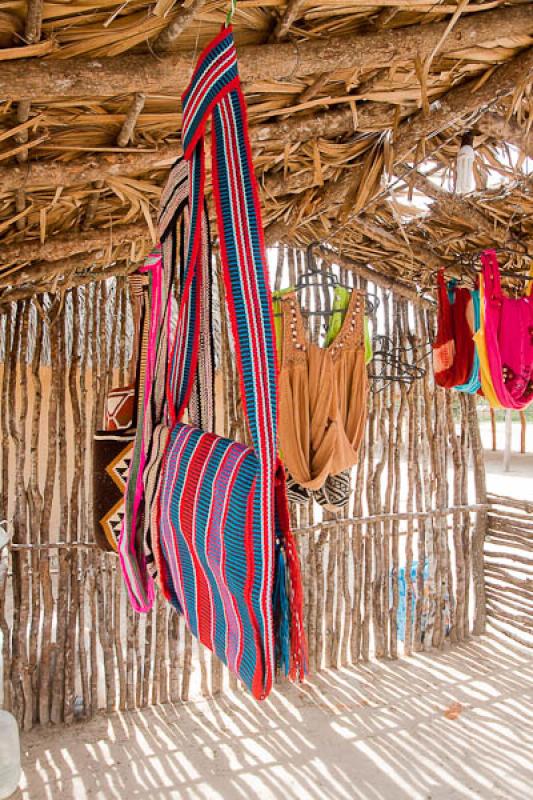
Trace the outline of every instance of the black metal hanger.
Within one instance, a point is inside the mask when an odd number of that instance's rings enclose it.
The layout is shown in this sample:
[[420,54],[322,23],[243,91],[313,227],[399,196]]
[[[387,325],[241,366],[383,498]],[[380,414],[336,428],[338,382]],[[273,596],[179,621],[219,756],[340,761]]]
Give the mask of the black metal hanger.
[[[480,257],[479,253],[471,253],[458,256],[457,260],[461,266],[469,266],[477,273],[481,273],[482,269],[477,266]],[[497,254],[514,255],[532,262],[533,258],[527,253],[511,248],[500,247],[502,248],[490,248]],[[522,280],[529,281],[533,280],[533,275],[531,275],[500,269],[499,272],[502,277],[507,277]],[[464,276],[461,273],[461,278]]]
[[373,348],[372,369],[367,373],[371,384],[371,392],[376,393],[383,391],[387,384],[394,382],[409,385],[415,381],[423,378],[426,374],[426,369],[419,364],[424,360],[431,351],[427,351],[416,361],[409,361],[406,357],[409,352],[413,352],[413,347],[407,348],[395,347],[391,338],[384,335],[376,335],[373,340]]
[[[316,241],[310,243],[306,249],[306,260],[307,270],[298,279],[295,286],[295,291],[298,292],[317,286],[323,285],[327,288],[343,288],[349,291],[353,291],[354,287],[340,282],[335,274],[330,270],[320,269],[317,265],[313,255],[313,248],[321,244]],[[365,312],[368,317],[374,314],[378,307],[380,302],[378,293],[366,292],[365,297]],[[303,315],[312,316],[323,316],[328,317],[335,313],[344,315],[345,311],[341,310],[331,311],[327,310],[306,311]]]

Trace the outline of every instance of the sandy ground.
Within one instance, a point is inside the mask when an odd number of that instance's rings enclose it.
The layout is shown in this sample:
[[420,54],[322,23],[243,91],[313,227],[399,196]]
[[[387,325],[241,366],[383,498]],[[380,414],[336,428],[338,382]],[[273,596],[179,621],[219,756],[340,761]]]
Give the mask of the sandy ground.
[[[282,686],[260,707],[243,694],[113,715],[68,728],[38,729],[23,737],[23,782],[15,800],[105,800],[207,798],[218,800],[327,800],[458,800],[524,800],[533,796],[533,652],[502,637],[488,636],[438,654],[421,654],[394,662],[388,661],[322,674],[303,687]],[[485,451],[488,491],[521,498],[533,498],[533,434],[528,427],[528,454],[517,453],[519,430],[513,426],[514,448],[510,471],[502,472],[502,452]],[[490,447],[490,427],[482,425],[484,445]],[[503,447],[503,427],[497,444]]]
[[490,449],[492,445],[490,423],[484,422],[480,424],[481,435],[485,451],[484,450],[488,491],[496,494],[505,495],[522,499],[533,499],[533,424],[528,424],[526,432],[526,454],[520,454],[520,424],[513,420],[512,431],[512,452],[509,471],[504,473],[503,462],[503,451],[505,436],[503,422],[498,422],[496,443],[498,449],[494,452]]
[[533,652],[493,635],[439,654],[422,654],[395,662],[387,661],[323,674],[303,687],[283,686],[264,705],[257,705],[247,696],[201,701],[183,706],[168,706],[98,718],[87,725],[35,731],[23,737],[23,783],[17,800],[63,800],[147,798],[154,800],[193,798],[284,800],[311,798],[315,800],[453,800],[457,798],[521,800],[533,796]]

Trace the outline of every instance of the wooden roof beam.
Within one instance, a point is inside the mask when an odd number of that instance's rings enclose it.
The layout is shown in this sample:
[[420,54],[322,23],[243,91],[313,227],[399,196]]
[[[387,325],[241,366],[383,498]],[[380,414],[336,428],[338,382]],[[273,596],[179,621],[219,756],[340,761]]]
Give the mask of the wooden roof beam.
[[[180,92],[185,89],[191,74],[191,65],[195,63],[195,53],[188,51],[159,57],[151,55],[124,55],[111,58],[31,59],[2,62],[0,74],[0,97],[13,100],[49,97],[100,97],[139,92],[149,93]],[[239,69],[243,82],[290,79],[312,75],[317,72],[387,67],[394,62],[407,62],[429,56],[442,38],[448,22],[427,25],[414,25],[403,28],[293,43],[263,44],[239,48]],[[527,45],[529,33],[533,32],[533,8],[530,4],[467,15],[459,20],[442,45],[438,58],[455,55],[473,46],[510,38]]]
[[[508,95],[533,76],[533,46],[496,69],[480,87],[477,79],[459,85],[451,89],[434,104],[433,110],[428,115],[421,111],[400,124],[394,144],[394,165],[405,165],[413,156],[421,141],[425,142],[425,154],[427,158],[435,148],[431,138],[436,132],[443,131],[459,123],[469,114],[474,114],[495,102],[501,97]],[[325,183],[319,213],[339,213],[343,206],[349,205],[350,195],[357,188],[363,167],[359,165],[354,168],[345,170],[339,178]],[[273,223],[266,231],[269,241],[275,240],[277,223]],[[285,231],[285,225],[280,225],[279,232]],[[302,218],[302,224],[308,222],[310,218]]]
[[37,261],[23,266],[15,272],[5,275],[0,274],[0,290],[5,290],[16,287],[32,285],[48,285],[58,277],[97,268],[102,269],[107,269],[109,264],[125,260],[124,253],[118,253],[116,257],[102,251],[91,251],[87,253],[59,259],[55,261]]
[[339,265],[382,288],[405,298],[414,304],[428,308],[434,309],[435,305],[432,301],[423,297],[414,289],[407,284],[394,278],[389,278],[383,275],[374,269],[369,268],[366,264],[361,264],[357,261],[333,249],[319,247],[317,250],[321,257],[325,259],[327,263]]
[[[78,155],[75,161],[66,163],[59,161],[34,161],[22,165],[0,166],[0,193],[17,190],[23,188],[28,191],[32,189],[88,184],[116,176],[135,176],[147,171],[166,168],[182,155],[181,143],[177,142],[161,146],[158,150],[121,153]],[[250,138],[252,145],[255,149],[268,141],[303,142],[322,137],[330,139],[355,132],[352,109],[339,108],[308,116],[296,116],[286,120],[263,124],[251,125]],[[525,144],[533,154],[533,144],[529,144],[520,128],[512,121],[508,121],[489,111],[476,122],[476,128],[493,136],[507,140],[516,145]],[[380,103],[365,103],[358,111],[358,133],[386,130],[392,122],[388,108]],[[311,177],[305,173],[285,178],[282,173],[273,172],[264,179],[265,190],[272,195],[302,191],[313,185]]]
[[[75,161],[66,163],[59,161],[35,161],[23,165],[0,166],[0,193],[25,188],[53,187],[92,183],[110,176],[133,176],[152,169],[167,167],[183,154],[180,142],[163,145],[159,150],[124,153],[79,154]],[[250,141],[254,148],[270,141],[303,142],[322,137],[332,138],[354,131],[353,110],[345,108],[318,113],[311,116],[295,116],[283,121],[253,125],[253,119],[250,129]],[[358,131],[380,131],[391,125],[390,112],[381,103],[368,103],[358,111]],[[279,177],[274,176],[272,181],[279,183]]]
[[81,233],[74,231],[49,237],[43,244],[38,240],[28,240],[2,246],[0,253],[1,265],[5,266],[19,262],[22,263],[37,260],[51,262],[78,254],[99,251],[101,255],[95,254],[94,259],[102,258],[106,252],[111,252],[114,247],[127,243],[133,242],[137,243],[142,240],[149,242],[150,238],[150,233],[146,221],[104,229],[99,229]]
[[423,174],[415,170],[409,177],[409,181],[425,195],[434,199],[437,203],[439,209],[449,216],[456,216],[464,220],[466,224],[475,229],[476,228],[499,241],[503,241],[509,238],[507,230],[498,228],[491,217],[482,212],[469,198],[454,194],[439,187]]
[[[118,262],[109,267],[81,274],[70,275],[54,287],[54,291],[65,291],[72,288],[85,285],[113,277],[128,275],[137,269],[138,264],[133,262]],[[0,307],[3,311],[10,303],[28,299],[38,294],[53,291],[49,281],[26,285],[16,285],[0,293]],[[57,275],[67,275],[68,271],[66,269]]]

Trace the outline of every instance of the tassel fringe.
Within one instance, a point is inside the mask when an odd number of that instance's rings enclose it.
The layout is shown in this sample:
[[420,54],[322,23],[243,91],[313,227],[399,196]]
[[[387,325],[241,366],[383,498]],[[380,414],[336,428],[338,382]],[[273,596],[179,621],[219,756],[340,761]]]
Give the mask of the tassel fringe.
[[276,569],[273,598],[275,627],[277,667],[293,681],[302,681],[308,670],[307,646],[303,621],[303,595],[300,565],[294,539],[291,530],[285,484],[285,470],[279,461],[276,476],[276,526],[277,532],[276,559]]

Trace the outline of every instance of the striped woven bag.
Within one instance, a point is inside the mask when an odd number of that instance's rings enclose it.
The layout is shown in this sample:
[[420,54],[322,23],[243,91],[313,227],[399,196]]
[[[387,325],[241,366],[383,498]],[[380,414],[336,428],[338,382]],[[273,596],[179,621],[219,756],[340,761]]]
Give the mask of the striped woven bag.
[[[189,163],[189,229],[176,332],[170,352],[166,386],[170,423],[151,516],[153,545],[160,585],[166,597],[182,615],[192,633],[242,679],[258,700],[268,696],[277,667],[293,678],[302,678],[306,669],[305,635],[303,630],[301,578],[297,553],[290,529],[283,467],[277,458],[277,383],[272,312],[258,196],[248,136],[245,104],[240,85],[232,30],[228,26],[204,49],[183,100],[183,137],[185,158]],[[202,288],[208,277],[202,257],[202,209],[205,179],[204,131],[212,115],[212,176],[227,306],[231,321],[244,408],[253,447],[218,436],[182,421],[189,404],[200,349],[199,325],[202,312]],[[135,607],[150,606],[150,596],[143,596],[142,586]],[[130,585],[130,596],[136,592],[136,585]]]

